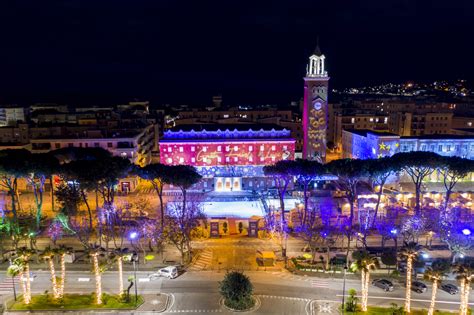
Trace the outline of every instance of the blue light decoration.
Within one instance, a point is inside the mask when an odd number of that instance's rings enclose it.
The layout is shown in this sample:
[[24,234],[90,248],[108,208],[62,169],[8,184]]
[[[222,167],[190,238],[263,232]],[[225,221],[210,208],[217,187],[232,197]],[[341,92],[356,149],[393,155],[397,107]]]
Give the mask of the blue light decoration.
[[201,130],[196,130],[192,129],[189,131],[184,131],[180,129],[179,131],[173,130],[168,130],[164,132],[164,139],[225,139],[234,138],[238,139],[247,138],[253,139],[258,138],[281,138],[290,137],[291,131],[285,128],[281,130],[276,130],[273,128],[270,130],[264,130],[263,128],[258,130],[249,129],[247,130],[240,130],[236,129],[232,130],[224,127],[222,129],[207,131],[205,128]]
[[394,228],[390,230],[390,233],[393,235],[397,235],[398,231],[396,228]]
[[136,231],[132,231],[131,233],[130,231],[129,237],[132,241],[133,240],[137,238],[138,237],[138,233]]

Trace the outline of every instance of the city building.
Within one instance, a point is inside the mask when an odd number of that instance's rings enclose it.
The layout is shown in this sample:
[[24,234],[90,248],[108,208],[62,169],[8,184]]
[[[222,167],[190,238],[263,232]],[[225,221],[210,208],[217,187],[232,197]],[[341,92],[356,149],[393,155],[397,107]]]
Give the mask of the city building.
[[159,144],[161,164],[176,165],[183,164],[195,166],[200,174],[204,177],[201,188],[205,191],[231,192],[260,189],[275,186],[270,179],[264,177],[263,166],[272,164],[281,160],[294,159],[295,151],[295,140],[291,138],[291,130],[272,124],[234,124],[226,125],[216,124],[194,125],[179,125],[165,132]]
[[3,106],[1,107],[0,108],[0,127],[7,126],[15,125],[18,123],[26,122],[25,115],[25,110],[23,107],[11,106]]
[[474,159],[474,137],[469,135],[435,135],[413,136],[401,136],[390,133],[384,133],[367,130],[343,130],[343,157],[363,159],[372,158],[378,158],[392,155],[399,152],[422,151],[427,151],[436,153],[443,156],[457,156],[469,159]]

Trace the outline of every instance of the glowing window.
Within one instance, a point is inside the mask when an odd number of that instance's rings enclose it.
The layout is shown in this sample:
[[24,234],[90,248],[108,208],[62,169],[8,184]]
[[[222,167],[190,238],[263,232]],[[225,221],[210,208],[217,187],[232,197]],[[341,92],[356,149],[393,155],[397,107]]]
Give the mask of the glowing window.
[[264,157],[260,157],[260,161],[263,162],[264,161]]
[[248,150],[250,151],[248,152],[252,152],[253,150],[253,146],[249,146]]
[[203,162],[206,163],[207,163],[207,158],[205,157],[203,157]]
[[283,147],[283,150],[287,150],[288,148],[285,144]]
[[220,145],[217,147],[217,151],[220,152],[221,152],[222,149]]
[[221,157],[217,157],[217,160],[219,163],[222,162],[222,158]]
[[272,151],[274,151],[276,150],[276,146],[274,145],[272,145],[272,149],[271,147]]
[[207,147],[205,145],[203,148],[203,152],[207,152]]
[[172,158],[167,158],[167,163],[170,164],[172,163]]
[[226,150],[225,148],[226,152],[228,152],[230,151],[230,146],[226,146]]
[[354,124],[355,122],[355,118],[351,118],[351,123]]
[[264,151],[264,145],[261,145],[260,147],[260,151]]
[[234,157],[234,162],[238,162],[238,157]]
[[195,152],[195,146],[192,146],[191,148],[191,152]]
[[271,159],[274,163],[275,160],[275,157],[273,156],[272,155]]
[[234,146],[234,151],[238,151],[238,146]]
[[179,158],[179,163],[184,163],[184,158],[182,157]]
[[226,157],[226,162],[229,162],[230,160],[230,158],[228,157]]
[[253,162],[253,157],[251,155],[249,158],[249,162]]
[[372,118],[369,119],[371,123],[372,122],[375,120]]
[[196,163],[194,162],[196,161],[194,157],[192,157],[191,160],[192,163]]
[[172,152],[172,147],[168,147],[168,152]]
[[179,152],[183,152],[184,150],[182,146],[179,147]]

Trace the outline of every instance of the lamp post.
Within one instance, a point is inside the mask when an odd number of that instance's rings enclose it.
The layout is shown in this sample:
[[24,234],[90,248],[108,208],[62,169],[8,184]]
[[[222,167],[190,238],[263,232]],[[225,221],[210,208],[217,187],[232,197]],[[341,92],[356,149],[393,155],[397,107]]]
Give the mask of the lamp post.
[[[15,283],[15,278],[14,280],[15,276],[13,274],[12,277],[12,286],[14,297],[14,301],[17,301],[17,297]],[[12,261],[10,257],[9,262],[11,268],[12,265]]]
[[345,266],[344,267],[343,282],[342,299],[342,313],[344,313],[345,307],[344,305],[345,301],[345,288],[346,278],[346,274],[348,269],[347,265]]
[[138,256],[137,252],[134,251],[132,255],[131,260],[133,264],[134,274],[135,292],[135,306],[137,305],[138,301],[138,293],[137,282],[137,278],[136,274],[137,270],[136,265],[138,261]]

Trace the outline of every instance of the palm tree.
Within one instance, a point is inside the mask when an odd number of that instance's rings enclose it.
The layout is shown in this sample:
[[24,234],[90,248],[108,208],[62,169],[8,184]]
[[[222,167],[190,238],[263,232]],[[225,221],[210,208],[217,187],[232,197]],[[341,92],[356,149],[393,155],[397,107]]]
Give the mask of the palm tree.
[[31,255],[32,257],[33,251],[25,247],[22,247],[17,250],[18,257],[16,261],[20,268],[19,277],[20,275],[20,281],[23,292],[24,304],[31,304],[31,288],[30,273],[29,262]]
[[362,311],[365,312],[367,311],[368,299],[368,291],[370,280],[370,271],[377,269],[380,267],[378,259],[375,257],[371,257],[367,251],[358,251],[353,253],[353,259],[355,259],[351,266],[351,270],[356,271],[361,271],[361,288],[362,294],[361,303]]
[[445,275],[445,271],[440,264],[433,264],[432,267],[428,267],[425,272],[424,274],[424,278],[432,282],[432,292],[430,306],[428,311],[428,315],[433,315],[434,313],[435,308],[436,298],[439,282]]
[[60,259],[61,276],[59,280],[60,281],[57,289],[59,298],[62,298],[64,295],[64,288],[65,284],[66,270],[65,257],[66,255],[71,253],[72,249],[66,247],[62,245],[58,248],[54,250],[57,255],[59,255]]
[[118,272],[119,278],[119,295],[125,294],[124,293],[123,276],[123,264],[124,256],[128,255],[129,251],[128,248],[117,248],[111,253],[110,258],[117,263]]
[[99,264],[99,256],[101,256],[104,250],[103,248],[97,245],[93,244],[92,244],[86,249],[89,253],[89,255],[92,259],[93,267],[93,271],[95,278],[95,288],[96,304],[101,305],[102,303],[102,292],[101,271],[102,271]]
[[55,255],[55,251],[48,246],[45,249],[41,254],[41,258],[48,263],[48,264],[50,271],[52,286],[53,295],[54,299],[58,299],[60,297],[58,287],[56,274],[53,259]]
[[406,287],[405,308],[405,312],[410,313],[411,305],[411,286],[412,282],[413,262],[415,258],[416,258],[418,254],[417,247],[417,242],[405,242],[404,246],[400,252],[400,256],[407,261],[406,276]]
[[461,300],[459,315],[467,315],[469,306],[468,302],[469,298],[469,294],[471,283],[474,278],[474,262],[466,262],[464,263],[458,263],[453,266],[453,272],[457,275],[457,279],[461,282],[461,292],[460,296]]

